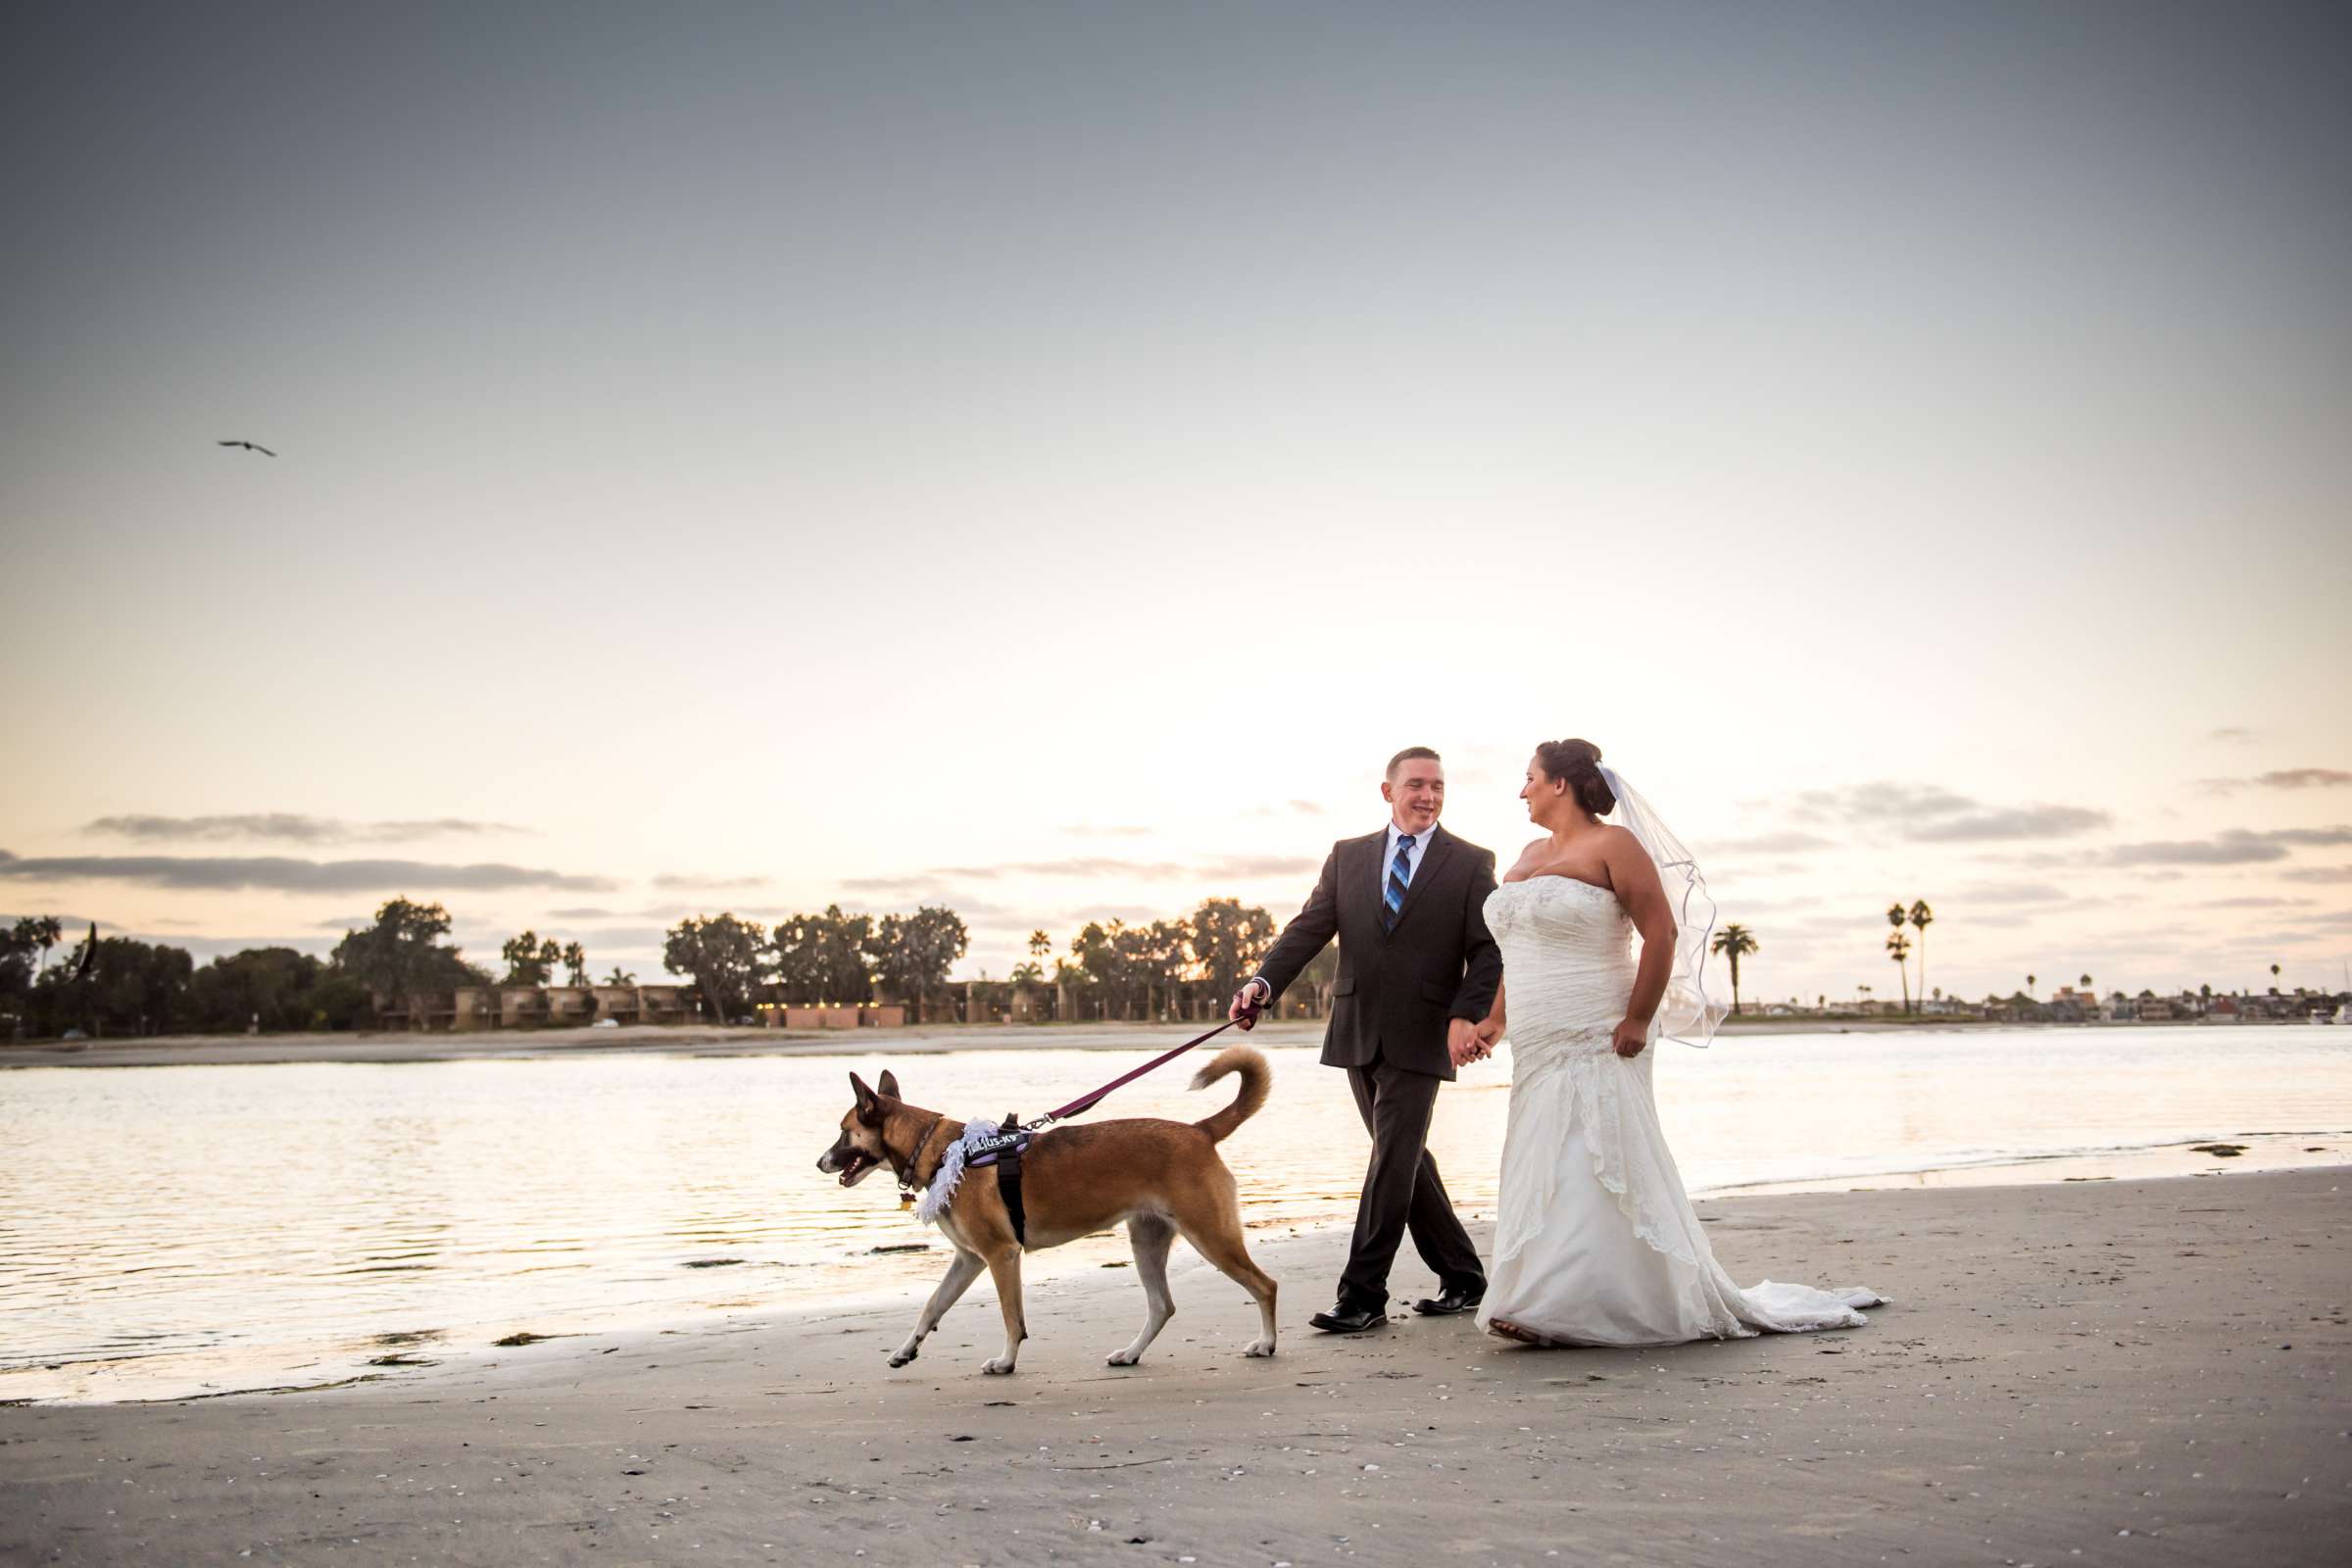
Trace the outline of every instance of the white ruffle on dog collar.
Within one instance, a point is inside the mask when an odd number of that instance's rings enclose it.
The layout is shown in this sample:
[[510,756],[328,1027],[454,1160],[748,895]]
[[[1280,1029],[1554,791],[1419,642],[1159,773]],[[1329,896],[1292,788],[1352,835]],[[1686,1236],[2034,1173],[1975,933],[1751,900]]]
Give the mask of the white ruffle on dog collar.
[[968,1122],[960,1136],[945,1151],[939,1167],[914,1211],[919,1222],[934,1223],[949,1204],[964,1173],[969,1152],[1001,1135],[1000,1125],[994,1120],[982,1118]]

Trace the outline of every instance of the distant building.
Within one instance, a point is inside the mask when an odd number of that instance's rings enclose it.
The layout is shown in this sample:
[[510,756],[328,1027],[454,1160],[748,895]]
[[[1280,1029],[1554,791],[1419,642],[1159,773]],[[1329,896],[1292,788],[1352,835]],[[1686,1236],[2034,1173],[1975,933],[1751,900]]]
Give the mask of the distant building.
[[559,986],[492,985],[460,987],[448,992],[422,994],[397,1004],[371,992],[377,1029],[452,1032],[581,1025],[611,1019],[617,1023],[683,1024],[694,1014],[684,986]]

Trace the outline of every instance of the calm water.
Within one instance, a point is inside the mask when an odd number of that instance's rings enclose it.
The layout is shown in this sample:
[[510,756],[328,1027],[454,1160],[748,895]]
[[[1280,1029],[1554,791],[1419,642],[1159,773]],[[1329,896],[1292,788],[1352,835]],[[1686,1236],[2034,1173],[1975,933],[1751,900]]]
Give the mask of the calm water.
[[[848,1101],[845,1058],[621,1056],[431,1063],[0,1071],[0,1398],[138,1397],[359,1376],[375,1357],[477,1352],[504,1334],[586,1332],[897,1290],[912,1304],[942,1262],[934,1233],[899,1213],[886,1173],[848,1193],[812,1169]],[[1662,1054],[1656,1076],[1666,1125],[1693,1192],[1788,1181],[1846,1185],[1896,1173],[2143,1149],[2213,1137],[2297,1133],[2281,1152],[2352,1131],[2352,1030],[2244,1027],[1751,1037]],[[1252,1226],[1298,1226],[1351,1214],[1366,1145],[1343,1077],[1294,1047],[1274,1050],[1275,1103],[1226,1145]],[[1031,1113],[1123,1070],[1125,1055],[1032,1049],[907,1057],[899,1072],[910,1101],[958,1114]],[[1507,1054],[1441,1096],[1433,1146],[1464,1211],[1491,1215],[1507,1091]],[[1174,1067],[1120,1094],[1117,1113],[1199,1118],[1231,1091],[1190,1096]],[[1040,1255],[1033,1273],[1091,1267],[1126,1249],[1106,1239]],[[933,1256],[871,1255],[873,1247],[928,1242]]]

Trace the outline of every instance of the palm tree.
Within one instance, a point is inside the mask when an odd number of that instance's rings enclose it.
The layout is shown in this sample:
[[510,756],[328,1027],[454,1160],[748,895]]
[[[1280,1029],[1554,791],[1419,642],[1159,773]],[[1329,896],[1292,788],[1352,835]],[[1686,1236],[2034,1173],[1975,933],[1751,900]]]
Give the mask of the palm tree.
[[1027,940],[1027,949],[1042,973],[1044,960],[1052,954],[1052,941],[1046,932],[1041,929],[1034,929]]
[[1734,994],[1734,1014],[1740,1012],[1739,972],[1740,956],[1758,952],[1758,944],[1752,935],[1743,925],[1733,923],[1725,926],[1712,940],[1710,951],[1728,957]]
[[[1890,925],[1896,933],[1900,933],[1907,920],[1907,911],[1899,901],[1889,906],[1887,916]],[[1905,1012],[1910,1010],[1907,969],[1904,978]],[[1908,943],[1904,951],[1908,951]]]
[[620,987],[632,987],[636,985],[636,976],[631,972],[624,971],[619,965],[615,964],[603,983],[608,986]]
[[2091,991],[2093,984],[2092,975],[2085,973],[2079,977],[2079,987],[2087,994]]
[[1918,965],[1921,994],[1926,993],[1924,943],[1925,930],[1935,917],[1931,906],[1923,900],[1914,902],[1908,912],[1908,921],[1919,932],[1918,943]]
[[1885,945],[1891,959],[1896,963],[1903,982],[1904,1009],[1906,1013],[1911,1011],[1909,985],[1909,970],[1905,964],[1910,949],[1910,941],[1899,929],[1890,933]]
[[2270,965],[2270,971],[2274,983],[2271,989],[2273,994],[2277,993],[2277,983],[2281,971],[2281,967],[2278,963],[2275,962]]
[[2026,976],[2026,985],[2029,996],[2033,995],[2036,982],[2036,976],[2030,973]]

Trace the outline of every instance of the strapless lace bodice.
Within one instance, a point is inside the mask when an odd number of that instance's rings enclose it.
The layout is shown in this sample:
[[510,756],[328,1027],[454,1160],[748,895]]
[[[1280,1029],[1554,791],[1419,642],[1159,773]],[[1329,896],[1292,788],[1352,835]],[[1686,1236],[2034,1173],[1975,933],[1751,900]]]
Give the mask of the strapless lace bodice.
[[1504,959],[1508,1021],[1516,1062],[1523,1067],[1535,1056],[1561,1050],[1608,1050],[1615,1026],[1623,1018],[1636,971],[1630,919],[1612,891],[1564,876],[1541,876],[1497,886],[1486,902],[1485,917]]

